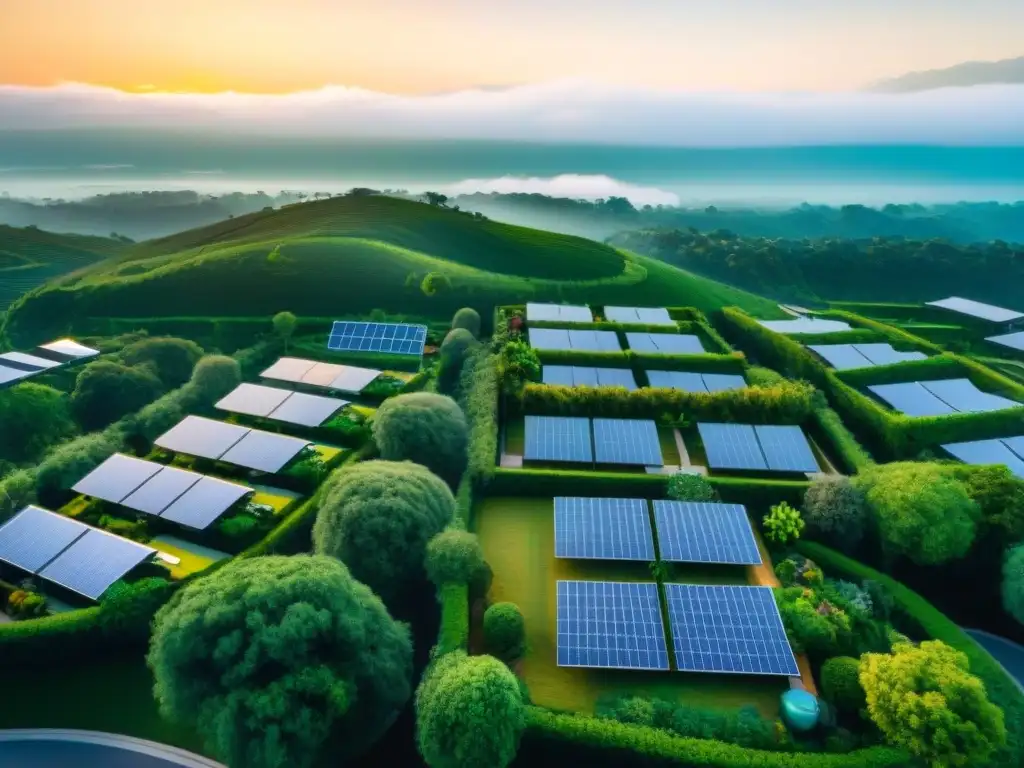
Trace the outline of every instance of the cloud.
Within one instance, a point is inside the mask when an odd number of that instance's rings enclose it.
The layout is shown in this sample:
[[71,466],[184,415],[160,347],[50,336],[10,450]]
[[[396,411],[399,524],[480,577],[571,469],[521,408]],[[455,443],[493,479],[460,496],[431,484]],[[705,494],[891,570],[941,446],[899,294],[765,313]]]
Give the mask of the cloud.
[[444,187],[444,191],[450,195],[472,194],[476,192],[505,194],[522,193],[536,193],[554,197],[593,200],[612,197],[625,197],[635,205],[679,205],[678,195],[655,187],[631,184],[617,180],[605,175],[590,175],[564,174],[553,177],[520,177],[508,176],[492,179],[467,179]]
[[277,135],[361,138],[475,139],[707,147],[901,143],[959,145],[1024,145],[1024,85],[992,85],[934,90],[917,93],[759,93],[691,92],[609,86],[577,79],[496,89],[485,87],[435,95],[396,95],[338,86],[283,95],[130,93],[90,85],[68,84],[45,88],[0,86],[0,130],[91,127],[184,128]]

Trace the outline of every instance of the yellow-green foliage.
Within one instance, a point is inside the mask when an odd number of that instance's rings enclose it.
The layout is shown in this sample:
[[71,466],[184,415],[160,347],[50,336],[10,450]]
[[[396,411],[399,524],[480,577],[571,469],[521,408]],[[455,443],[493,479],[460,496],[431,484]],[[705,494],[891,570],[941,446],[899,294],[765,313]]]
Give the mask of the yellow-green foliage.
[[762,519],[766,535],[770,540],[780,544],[785,544],[800,538],[805,526],[799,510],[795,509],[784,501],[771,507],[769,514]]

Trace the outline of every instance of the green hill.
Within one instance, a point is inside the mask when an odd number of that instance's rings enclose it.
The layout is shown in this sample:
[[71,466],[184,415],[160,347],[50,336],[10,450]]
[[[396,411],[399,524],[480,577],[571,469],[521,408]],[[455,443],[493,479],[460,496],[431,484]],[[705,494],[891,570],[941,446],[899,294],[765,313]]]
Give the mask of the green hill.
[[[265,211],[127,248],[123,253],[31,292],[11,308],[5,329],[12,338],[27,339],[71,331],[82,317],[249,316],[269,314],[286,309],[304,315],[334,316],[360,314],[376,309],[426,317],[447,317],[457,308],[468,304],[488,313],[495,304],[540,300],[647,305],[688,305],[710,310],[731,303],[763,315],[777,310],[772,302],[653,260],[581,238],[502,224],[460,212],[405,200],[380,197],[347,197],[292,205],[276,211]],[[432,296],[420,289],[424,276],[442,273],[448,281]]]

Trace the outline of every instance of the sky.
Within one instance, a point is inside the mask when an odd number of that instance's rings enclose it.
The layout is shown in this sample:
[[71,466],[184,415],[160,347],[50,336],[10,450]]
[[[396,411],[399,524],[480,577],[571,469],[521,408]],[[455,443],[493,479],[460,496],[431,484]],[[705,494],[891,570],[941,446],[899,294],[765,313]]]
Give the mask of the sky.
[[280,93],[344,86],[391,94],[414,95],[463,90],[478,86],[505,86],[584,78],[607,85],[675,90],[769,92],[855,90],[883,78],[975,60],[996,60],[1024,55],[1024,2],[1017,0],[572,0],[0,0],[0,84],[44,87],[72,81],[136,92],[157,91]]

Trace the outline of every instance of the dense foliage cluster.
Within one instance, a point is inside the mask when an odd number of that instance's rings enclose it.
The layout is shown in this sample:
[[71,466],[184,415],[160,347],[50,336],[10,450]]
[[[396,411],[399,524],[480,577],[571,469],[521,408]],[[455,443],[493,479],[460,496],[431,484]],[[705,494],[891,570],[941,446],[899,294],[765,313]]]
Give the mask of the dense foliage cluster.
[[1002,599],[1005,609],[1019,622],[1024,624],[1024,544],[1020,544],[1008,550],[1003,566]]
[[76,432],[75,425],[70,412],[68,400],[61,392],[50,387],[26,381],[18,386],[0,391],[0,459],[18,463],[36,459],[48,448]]
[[511,661],[520,657],[526,649],[525,640],[525,620],[517,605],[510,602],[499,602],[488,607],[483,616],[483,632],[485,645],[489,653],[506,661]]
[[383,459],[394,461],[409,460],[425,466],[447,482],[452,489],[457,486],[468,460],[468,427],[465,416],[455,401],[442,395],[423,392],[406,394],[389,399],[378,409],[372,425],[373,435]]
[[824,697],[841,712],[847,714],[857,714],[867,703],[859,678],[860,659],[847,656],[836,656],[825,661],[821,669],[821,687]]
[[451,329],[464,329],[468,331],[475,337],[479,337],[481,330],[481,319],[479,314],[475,309],[464,307],[457,311],[453,317],[451,325]]
[[799,538],[804,529],[805,525],[799,511],[785,502],[772,506],[768,514],[763,519],[764,530],[768,539],[779,544],[785,544]]
[[127,366],[149,366],[165,387],[169,389],[179,387],[190,379],[195,366],[203,354],[202,348],[194,342],[184,339],[169,337],[154,337],[141,339],[127,346],[120,355]]
[[667,489],[669,497],[678,501],[701,502],[711,502],[718,501],[718,493],[705,476],[691,472],[677,472],[671,476]]
[[803,517],[810,535],[847,551],[855,548],[864,535],[867,522],[867,506],[862,489],[853,484],[847,476],[821,475],[813,480],[804,497]]
[[466,584],[477,577],[486,566],[482,549],[476,535],[463,530],[451,529],[442,532],[432,538],[427,544],[425,565],[427,575],[431,582],[439,587],[454,583]]
[[108,425],[150,403],[158,397],[164,387],[150,366],[127,366],[111,360],[98,360],[85,366],[78,375],[74,390],[71,395],[71,408],[78,422],[87,430],[99,429]]
[[470,331],[460,328],[455,328],[446,335],[440,347],[440,357],[437,375],[437,385],[438,391],[444,394],[455,394],[459,382],[462,369],[468,354],[477,342]]

